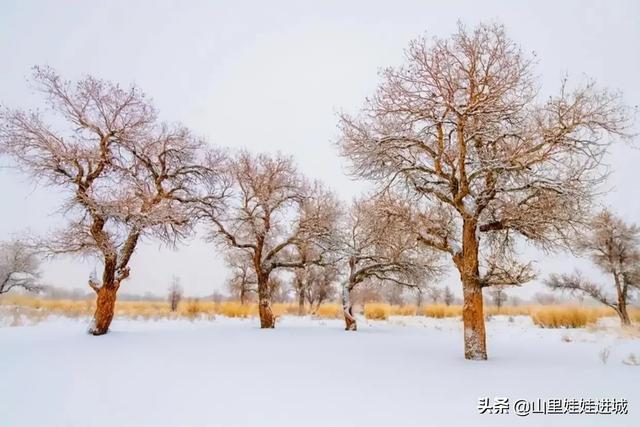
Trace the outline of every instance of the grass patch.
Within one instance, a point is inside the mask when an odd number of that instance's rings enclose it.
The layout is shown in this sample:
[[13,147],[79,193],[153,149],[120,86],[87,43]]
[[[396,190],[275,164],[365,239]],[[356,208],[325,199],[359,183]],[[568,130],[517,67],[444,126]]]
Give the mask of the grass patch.
[[364,314],[367,319],[374,320],[387,320],[391,313],[391,309],[389,304],[377,303],[367,303],[364,307]]
[[419,308],[421,309],[417,312],[421,315],[428,317],[437,318],[456,317],[462,315],[462,307],[458,305],[450,305],[448,306],[444,304],[432,304]]
[[532,309],[531,317],[535,325],[545,328],[581,328],[594,323],[601,317],[601,311],[597,309],[593,309],[584,307],[572,306],[551,306]]

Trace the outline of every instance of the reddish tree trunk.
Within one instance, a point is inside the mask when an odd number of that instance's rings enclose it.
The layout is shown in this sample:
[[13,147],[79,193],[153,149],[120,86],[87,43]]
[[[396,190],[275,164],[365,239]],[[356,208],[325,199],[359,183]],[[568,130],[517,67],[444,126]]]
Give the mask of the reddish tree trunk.
[[258,282],[259,312],[261,328],[265,329],[274,328],[275,326],[275,319],[271,307],[271,297],[268,285],[268,275],[260,274],[258,278]]
[[92,325],[89,331],[92,335],[103,335],[107,333],[113,318],[115,306],[117,289],[113,286],[107,287],[102,286],[97,292],[96,309],[95,311]]
[[482,287],[480,282],[478,254],[479,244],[476,232],[477,223],[472,220],[465,220],[463,226],[463,245],[462,252],[453,258],[460,273],[463,289],[463,310],[462,314],[464,329],[464,348],[465,358],[469,360],[487,360],[486,341],[486,334],[484,320]]
[[482,289],[477,282],[469,281],[463,284],[463,295],[464,299],[463,314],[465,358],[471,360],[487,360],[486,341],[486,334],[484,321]]
[[121,280],[128,276],[128,269],[126,269],[125,274],[116,278],[116,269],[117,261],[115,257],[107,257],[104,262],[105,266],[103,271],[102,280],[100,284],[90,281],[89,284],[97,294],[96,304],[96,308],[91,326],[88,333],[98,336],[106,334],[112,321],[114,314],[117,291],[119,287]]

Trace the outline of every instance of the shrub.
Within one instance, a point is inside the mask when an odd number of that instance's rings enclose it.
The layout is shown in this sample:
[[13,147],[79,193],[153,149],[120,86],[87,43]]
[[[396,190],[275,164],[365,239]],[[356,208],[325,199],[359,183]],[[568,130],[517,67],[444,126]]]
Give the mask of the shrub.
[[420,314],[427,317],[438,318],[452,317],[461,316],[462,310],[462,306],[456,306],[452,305],[448,306],[443,304],[432,304],[422,307],[419,311]]
[[332,303],[328,304],[323,304],[316,310],[315,315],[320,318],[328,318],[330,319],[335,318],[339,318],[343,316],[343,307],[339,304]]
[[364,309],[364,314],[367,319],[376,320],[387,320],[390,314],[391,310],[390,306],[388,304],[378,303],[368,303],[370,304],[365,304]]
[[203,312],[203,310],[198,299],[191,299],[186,306],[186,316],[192,319],[194,319],[200,316]]
[[392,306],[391,309],[391,314],[393,315],[404,316],[415,316],[417,312],[417,307],[414,305],[404,305],[400,306]]
[[531,317],[534,323],[539,326],[545,328],[579,328],[584,327],[588,324],[593,323],[600,317],[597,310],[582,307],[566,306],[550,306],[537,308],[532,310]]
[[230,302],[223,302],[218,304],[216,308],[216,314],[219,314],[223,316],[235,318],[246,318],[252,316],[257,315],[258,309],[256,304],[245,304],[243,305],[238,302],[228,301]]

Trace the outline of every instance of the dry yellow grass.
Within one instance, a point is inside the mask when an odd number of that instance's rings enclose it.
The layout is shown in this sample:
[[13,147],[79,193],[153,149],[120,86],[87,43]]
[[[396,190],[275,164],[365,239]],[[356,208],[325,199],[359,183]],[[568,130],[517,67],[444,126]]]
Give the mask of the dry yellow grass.
[[246,318],[258,315],[258,308],[256,304],[241,304],[238,302],[231,301],[229,302],[222,302],[217,305],[215,312],[220,315],[228,317],[237,318]]
[[391,315],[402,316],[415,316],[417,313],[417,306],[413,305],[403,305],[401,306],[393,305],[391,306],[390,307],[390,311]]
[[[258,315],[258,308],[256,303],[241,304],[234,301],[218,302],[199,300],[185,300],[180,303],[176,312],[171,312],[169,303],[165,301],[117,301],[116,306],[116,316],[123,318],[140,318],[145,319],[178,318],[194,319],[201,318],[212,318],[217,315],[238,318],[254,317]],[[513,316],[530,315],[536,325],[547,328],[569,327],[574,328],[592,324],[602,317],[616,316],[615,312],[607,307],[589,307],[573,305],[555,306],[522,305],[501,307],[485,306],[485,314],[490,316],[497,315]],[[16,323],[20,323],[20,316],[38,322],[50,315],[58,315],[68,317],[84,317],[91,316],[95,308],[95,300],[52,300],[26,295],[11,294],[0,297],[0,305],[15,307]],[[364,314],[367,319],[385,320],[392,316],[424,316],[436,318],[456,317],[461,316],[462,307],[458,305],[431,304],[420,307],[413,305],[396,306],[383,303],[369,303],[364,305]],[[313,315],[318,318],[333,319],[342,318],[342,306],[336,303],[322,304]],[[275,303],[272,308],[275,316],[298,315],[298,305],[294,303]],[[629,307],[629,315],[633,322],[640,323],[640,309]]]
[[493,316],[495,315],[518,316],[527,316],[531,314],[531,306],[525,305],[521,305],[517,306],[503,306],[499,308],[495,306],[486,306],[484,310],[485,315]]
[[539,326],[545,328],[578,328],[585,327],[586,325],[595,323],[603,314],[602,310],[591,308],[575,306],[550,306],[546,307],[540,307],[532,309],[531,313],[531,317],[534,323]]
[[420,308],[418,311],[419,314],[427,317],[440,318],[461,316],[462,312],[462,307],[458,305],[452,305],[448,306],[444,304],[431,304]]
[[364,314],[367,319],[376,320],[387,320],[391,312],[391,307],[389,304],[377,303],[367,303],[364,307]]
[[332,318],[330,319],[341,318],[343,315],[343,310],[341,304],[331,303],[323,304],[315,311],[315,316],[322,318]]

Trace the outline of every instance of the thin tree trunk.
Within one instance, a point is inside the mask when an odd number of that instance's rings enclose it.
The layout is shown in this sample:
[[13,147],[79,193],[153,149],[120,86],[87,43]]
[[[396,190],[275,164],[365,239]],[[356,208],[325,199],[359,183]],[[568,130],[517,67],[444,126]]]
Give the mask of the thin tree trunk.
[[305,313],[304,306],[304,302],[305,300],[303,291],[300,287],[298,297],[298,315],[303,316]]
[[342,297],[343,311],[345,319],[345,330],[350,331],[357,331],[357,324],[356,319],[353,312],[353,306],[351,300],[351,290],[349,284],[345,283],[342,290]]
[[472,220],[465,220],[463,226],[463,246],[462,253],[455,256],[454,260],[460,273],[463,289],[463,310],[462,314],[464,329],[464,348],[465,358],[469,360],[487,360],[486,341],[486,334],[484,321],[482,288],[480,283],[478,254],[479,244],[476,232],[476,222]]
[[275,328],[275,319],[271,307],[271,296],[268,287],[268,275],[260,274],[258,278],[258,299],[260,322],[261,328],[266,329]]

